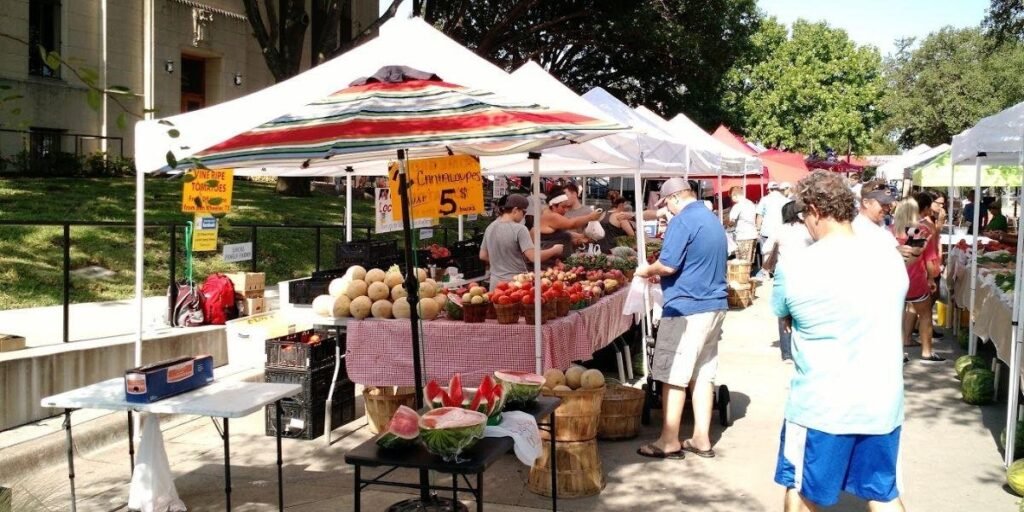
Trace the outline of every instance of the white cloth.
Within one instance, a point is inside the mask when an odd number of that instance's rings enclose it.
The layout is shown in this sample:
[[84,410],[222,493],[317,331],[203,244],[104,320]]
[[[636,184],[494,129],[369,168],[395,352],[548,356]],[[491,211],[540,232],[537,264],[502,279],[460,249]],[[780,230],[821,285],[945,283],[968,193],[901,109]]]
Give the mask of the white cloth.
[[756,213],[762,217],[762,222],[759,234],[763,237],[772,237],[776,229],[783,225],[782,212],[783,206],[791,200],[778,191],[773,191],[759,201]]
[[753,240],[758,238],[758,234],[756,226],[756,211],[755,206],[749,199],[741,198],[730,208],[730,221],[735,224],[735,237],[737,241]]
[[891,247],[897,247],[899,244],[891,232],[883,227],[875,223],[865,215],[861,213],[855,217],[851,224],[854,231],[858,236],[862,236],[867,239],[874,240]]
[[170,470],[157,415],[143,413],[140,443],[129,491],[128,508],[145,512],[183,512],[187,510],[177,493],[173,477]]
[[507,411],[502,413],[502,422],[498,425],[485,427],[484,437],[512,437],[514,444],[514,451],[517,458],[524,464],[532,467],[537,458],[542,454],[542,442],[536,421],[532,415],[519,411]]

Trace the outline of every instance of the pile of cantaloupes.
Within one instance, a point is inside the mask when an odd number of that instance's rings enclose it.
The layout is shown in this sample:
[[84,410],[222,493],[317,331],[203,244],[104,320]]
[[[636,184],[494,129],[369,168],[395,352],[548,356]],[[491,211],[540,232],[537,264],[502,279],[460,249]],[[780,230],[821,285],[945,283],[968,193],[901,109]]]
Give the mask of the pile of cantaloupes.
[[544,373],[545,383],[541,390],[563,391],[562,392],[579,390],[580,389],[596,389],[605,386],[605,378],[601,371],[596,369],[587,369],[581,366],[573,365],[564,372],[556,368],[549,369]]
[[[312,304],[315,314],[327,317],[350,317],[361,320],[370,317],[382,319],[401,318],[410,318],[410,307],[402,273],[396,265],[387,271],[376,268],[368,270],[358,265],[350,267],[344,276],[333,280],[328,287],[329,294],[316,297]],[[447,301],[447,296],[436,282],[427,278],[426,269],[417,269],[420,301],[418,309],[420,318],[424,320],[432,320],[437,317]]]

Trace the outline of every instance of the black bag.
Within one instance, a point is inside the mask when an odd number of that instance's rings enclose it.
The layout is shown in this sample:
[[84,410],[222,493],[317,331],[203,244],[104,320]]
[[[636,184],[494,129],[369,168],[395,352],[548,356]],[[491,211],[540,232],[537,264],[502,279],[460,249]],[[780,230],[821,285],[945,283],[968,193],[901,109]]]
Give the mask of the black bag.
[[168,323],[173,327],[193,327],[202,325],[206,322],[203,307],[203,296],[201,292],[195,285],[193,277],[192,236],[193,226],[192,222],[187,222],[185,230],[185,242],[186,264],[185,268],[186,278],[170,286],[168,296]]

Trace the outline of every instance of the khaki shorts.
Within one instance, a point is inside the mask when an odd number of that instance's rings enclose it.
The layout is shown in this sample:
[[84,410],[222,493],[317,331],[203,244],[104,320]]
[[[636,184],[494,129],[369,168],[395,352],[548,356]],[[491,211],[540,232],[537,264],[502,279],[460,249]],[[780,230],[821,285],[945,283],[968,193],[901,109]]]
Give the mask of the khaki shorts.
[[667,317],[662,319],[659,326],[651,372],[652,376],[655,380],[679,387],[687,387],[691,381],[713,382],[717,372],[718,362],[718,346],[721,336],[721,330],[726,311],[715,311],[680,317]]

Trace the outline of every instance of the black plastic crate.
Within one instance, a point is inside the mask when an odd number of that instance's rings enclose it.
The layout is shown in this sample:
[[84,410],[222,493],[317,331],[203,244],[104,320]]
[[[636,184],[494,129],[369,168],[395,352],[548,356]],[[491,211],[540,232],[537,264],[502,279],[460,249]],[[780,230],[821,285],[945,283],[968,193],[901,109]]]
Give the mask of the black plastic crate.
[[354,264],[366,265],[370,263],[379,261],[383,258],[392,258],[399,254],[397,242],[395,239],[382,239],[380,240],[367,240],[347,242],[337,242],[335,250],[335,266],[339,268],[350,266]]
[[[310,329],[280,337],[267,339],[265,343],[266,361],[265,367],[276,369],[316,369],[335,364],[337,338],[330,335],[325,331],[317,331]],[[310,344],[303,341],[313,334],[321,335],[321,343],[314,345]]]
[[[322,401],[310,405],[306,405],[294,400],[285,399],[281,401],[282,412],[281,419],[282,437],[288,438],[312,440],[321,436],[324,432],[326,413],[326,404]],[[355,420],[355,403],[354,384],[349,381],[341,381],[336,387],[332,405],[332,416],[331,425],[335,428]],[[266,405],[265,412],[266,435],[272,437],[276,435],[277,429],[275,404]]]
[[293,280],[289,282],[289,303],[294,304],[310,305],[317,296],[328,294],[328,290],[331,279],[324,279],[304,278],[306,279]]
[[451,245],[450,250],[452,257],[456,260],[471,256],[478,259],[480,250],[482,239],[473,238],[468,240],[459,241],[455,242]]
[[334,371],[334,366],[327,366],[319,369],[312,370],[274,369],[269,368],[264,370],[265,382],[272,383],[297,384],[302,386],[302,392],[291,399],[304,405],[311,405],[324,402],[327,398]]
[[484,263],[479,259],[479,255],[477,254],[472,256],[467,256],[456,258],[455,257],[454,264],[463,275],[465,279],[477,278],[483,276],[485,272],[484,267]]
[[311,279],[318,280],[327,280],[329,281],[338,278],[344,277],[348,269],[352,265],[347,265],[338,268],[315,271],[311,274]]

